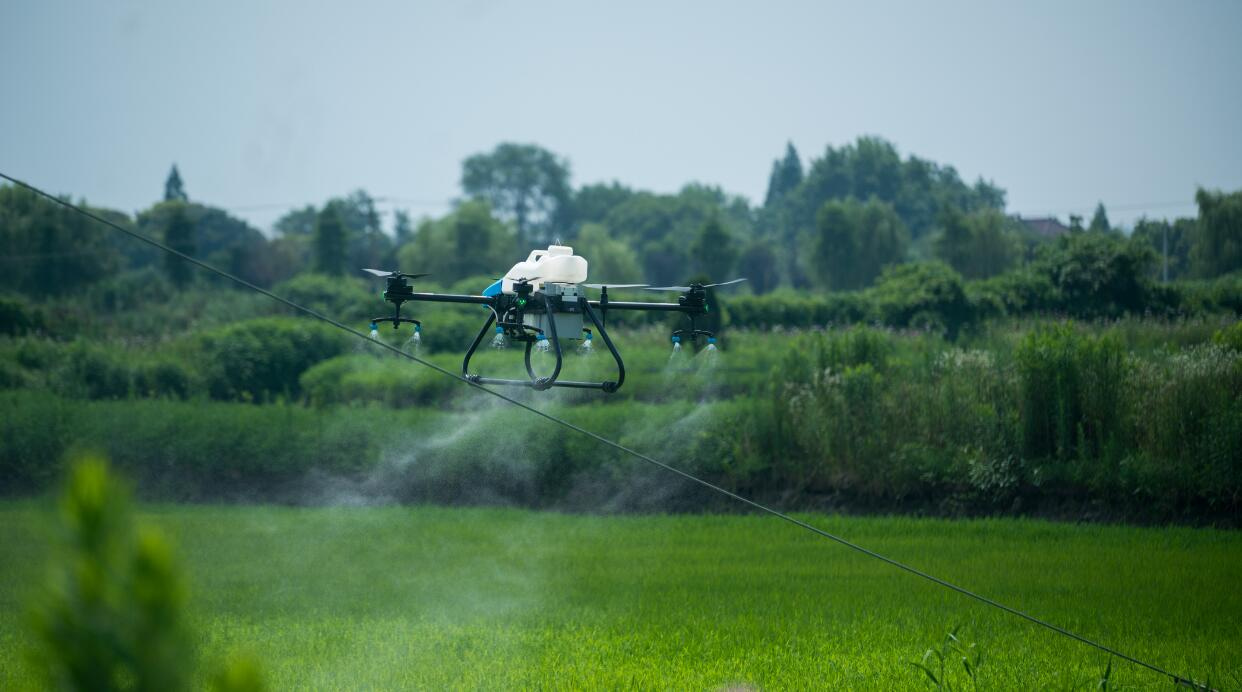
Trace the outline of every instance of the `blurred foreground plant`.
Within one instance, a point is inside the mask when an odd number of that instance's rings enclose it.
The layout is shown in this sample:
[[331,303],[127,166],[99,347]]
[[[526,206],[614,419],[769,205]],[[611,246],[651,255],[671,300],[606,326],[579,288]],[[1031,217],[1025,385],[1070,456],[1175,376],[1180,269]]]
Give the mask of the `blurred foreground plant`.
[[50,688],[86,690],[175,690],[187,688],[194,666],[192,646],[181,615],[187,594],[183,577],[174,560],[169,543],[155,529],[134,527],[127,488],[113,475],[104,459],[88,456],[76,461],[60,501],[61,545],[44,593],[32,616],[38,649],[36,656]]

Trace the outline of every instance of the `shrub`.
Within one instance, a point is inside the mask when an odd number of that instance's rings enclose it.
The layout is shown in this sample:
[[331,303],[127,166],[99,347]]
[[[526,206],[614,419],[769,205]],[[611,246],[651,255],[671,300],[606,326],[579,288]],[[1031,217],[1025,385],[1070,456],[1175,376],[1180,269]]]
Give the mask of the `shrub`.
[[973,307],[967,298],[960,275],[947,265],[937,262],[899,265],[886,270],[876,286],[868,291],[874,317],[886,325],[927,329],[944,334],[949,340],[955,340],[962,329],[975,321],[976,317]]
[[47,590],[36,608],[33,624],[38,646],[38,660],[49,689],[94,689],[187,690],[194,667],[192,642],[182,614],[186,599],[184,579],[163,536],[152,528],[134,528],[126,488],[116,480],[103,460],[87,458],[75,464],[60,504],[63,536],[62,553],[55,565]]
[[43,312],[19,295],[0,295],[0,335],[19,336],[30,332],[42,330],[44,326],[44,319]]
[[299,376],[312,365],[345,352],[351,343],[343,332],[321,322],[286,318],[262,318],[240,322],[205,332],[194,338],[194,346],[204,367],[203,374],[209,394],[217,399],[255,401],[269,399],[280,395],[295,397],[300,393]]
[[350,277],[333,277],[320,274],[303,273],[273,287],[273,292],[337,320],[352,324],[363,322],[385,311],[385,304],[380,296],[384,289],[382,281],[376,282],[379,286],[375,291],[365,279]]
[[1099,457],[1116,442],[1121,414],[1123,387],[1127,364],[1124,348],[1116,338],[1108,335],[1097,337],[1078,333],[1070,323],[1034,330],[1021,341],[1015,354],[1020,378],[1023,431],[1023,449],[1028,458],[1050,458],[1064,461],[1082,457]]
[[352,354],[329,359],[313,366],[301,375],[300,383],[304,398],[314,406],[371,402],[397,407],[442,403],[456,393],[457,382],[443,375],[402,360],[369,354]]

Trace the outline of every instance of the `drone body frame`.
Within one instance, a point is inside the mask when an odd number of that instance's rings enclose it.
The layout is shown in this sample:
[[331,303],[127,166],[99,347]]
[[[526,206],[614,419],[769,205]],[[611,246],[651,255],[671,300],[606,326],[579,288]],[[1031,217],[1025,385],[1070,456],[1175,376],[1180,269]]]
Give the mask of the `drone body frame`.
[[[490,295],[445,294],[414,292],[405,279],[424,276],[366,270],[379,276],[386,276],[387,285],[383,298],[394,305],[393,315],[373,318],[372,323],[391,322],[395,330],[404,322],[421,329],[421,321],[401,315],[402,304],[409,302],[428,302],[482,305],[490,309],[488,316],[463,358],[462,376],[475,384],[525,386],[540,392],[555,387],[601,390],[609,394],[618,390],[626,380],[624,363],[605,326],[607,313],[611,310],[677,312],[689,318],[689,328],[674,330],[672,338],[674,344],[686,340],[693,344],[701,337],[714,344],[714,333],[697,328],[695,319],[709,312],[705,285],[668,288],[684,290],[677,303],[610,300],[606,284],[602,286],[599,300],[589,300],[583,293],[583,284],[542,281],[537,284],[523,279],[510,281],[512,292],[497,291]],[[598,333],[614,360],[617,368],[617,379],[591,382],[558,379],[564,362],[560,338],[573,338],[557,329],[567,325],[581,333]],[[524,360],[529,379],[511,379],[487,377],[470,372],[470,361],[494,324],[496,331],[511,341],[525,344]],[[547,339],[556,361],[551,375],[541,376],[535,373],[531,361],[532,351],[540,339]]]

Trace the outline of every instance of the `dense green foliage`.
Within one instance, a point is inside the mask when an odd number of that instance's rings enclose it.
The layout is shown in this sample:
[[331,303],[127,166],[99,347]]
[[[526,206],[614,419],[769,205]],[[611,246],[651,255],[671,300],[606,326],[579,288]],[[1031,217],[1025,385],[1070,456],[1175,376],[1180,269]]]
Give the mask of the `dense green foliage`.
[[[711,689],[743,685],[766,689],[923,689],[926,677],[914,665],[951,630],[983,653],[977,676],[979,689],[1095,689],[1110,664],[1108,656],[777,521],[757,516],[581,516],[496,509],[199,507],[157,507],[143,517],[177,541],[190,582],[190,625],[200,634],[202,658],[220,658],[242,648],[260,659],[276,688],[400,688]],[[1225,690],[1238,687],[1242,597],[1235,585],[1242,540],[1237,532],[1074,525],[1012,520],[948,521],[813,515],[801,519],[1172,670]],[[43,578],[45,512],[32,503],[0,505],[0,582],[12,587],[0,590],[0,687],[23,689],[37,680],[22,653],[29,638],[20,619],[22,595]],[[1114,658],[1109,685],[1126,689],[1171,689],[1168,680]],[[973,690],[959,666],[951,681]]]
[[[575,422],[750,494],[781,497],[800,505],[940,513],[1004,513],[1232,522],[1242,493],[1242,359],[1237,329],[1207,322],[1131,323],[1102,328],[1056,323],[987,331],[954,344],[938,334],[952,325],[902,332],[857,327],[789,336],[732,333],[722,356],[670,363],[659,331],[623,332],[630,377],[623,391],[605,400],[590,392],[548,392],[535,399]],[[100,344],[17,341],[1,352],[15,385],[30,389],[0,395],[6,423],[0,431],[0,486],[19,493],[48,486],[62,452],[78,444],[105,449],[145,490],[159,497],[297,500],[307,479],[325,473],[399,501],[498,501],[587,510],[608,503],[630,508],[700,508],[709,499],[672,486],[645,501],[632,494],[631,478],[609,470],[624,457],[510,409],[496,409],[449,378],[387,356],[352,352],[348,343],[304,320],[263,319],[206,330],[175,345],[189,362],[177,362],[161,352],[120,354]],[[878,304],[920,327],[964,302],[959,284],[901,269],[875,290]],[[598,354],[568,358],[565,377],[598,380],[612,365]],[[521,366],[514,353],[481,353],[473,368],[499,376],[516,376]],[[457,354],[429,356],[448,370],[460,367]],[[445,415],[456,418],[450,436],[440,432]],[[405,460],[421,459],[412,475]]]
[[47,689],[169,691],[187,690],[195,664],[191,642],[184,621],[185,584],[168,543],[161,532],[149,527],[135,528],[128,502],[128,492],[100,458],[84,458],[74,466],[60,503],[60,555],[39,599],[33,618],[37,666]]

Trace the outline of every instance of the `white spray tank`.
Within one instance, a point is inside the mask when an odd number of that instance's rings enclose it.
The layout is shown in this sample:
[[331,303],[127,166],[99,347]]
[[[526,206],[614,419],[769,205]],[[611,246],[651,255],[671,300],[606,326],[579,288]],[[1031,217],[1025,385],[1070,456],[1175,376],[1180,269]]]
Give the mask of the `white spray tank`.
[[588,265],[586,258],[574,255],[572,247],[560,245],[549,245],[547,250],[533,250],[525,261],[517,263],[507,272],[502,280],[502,290],[506,293],[512,293],[514,280],[525,279],[530,282],[536,290],[542,290],[542,283],[560,283],[575,284],[583,282],[587,279]]

